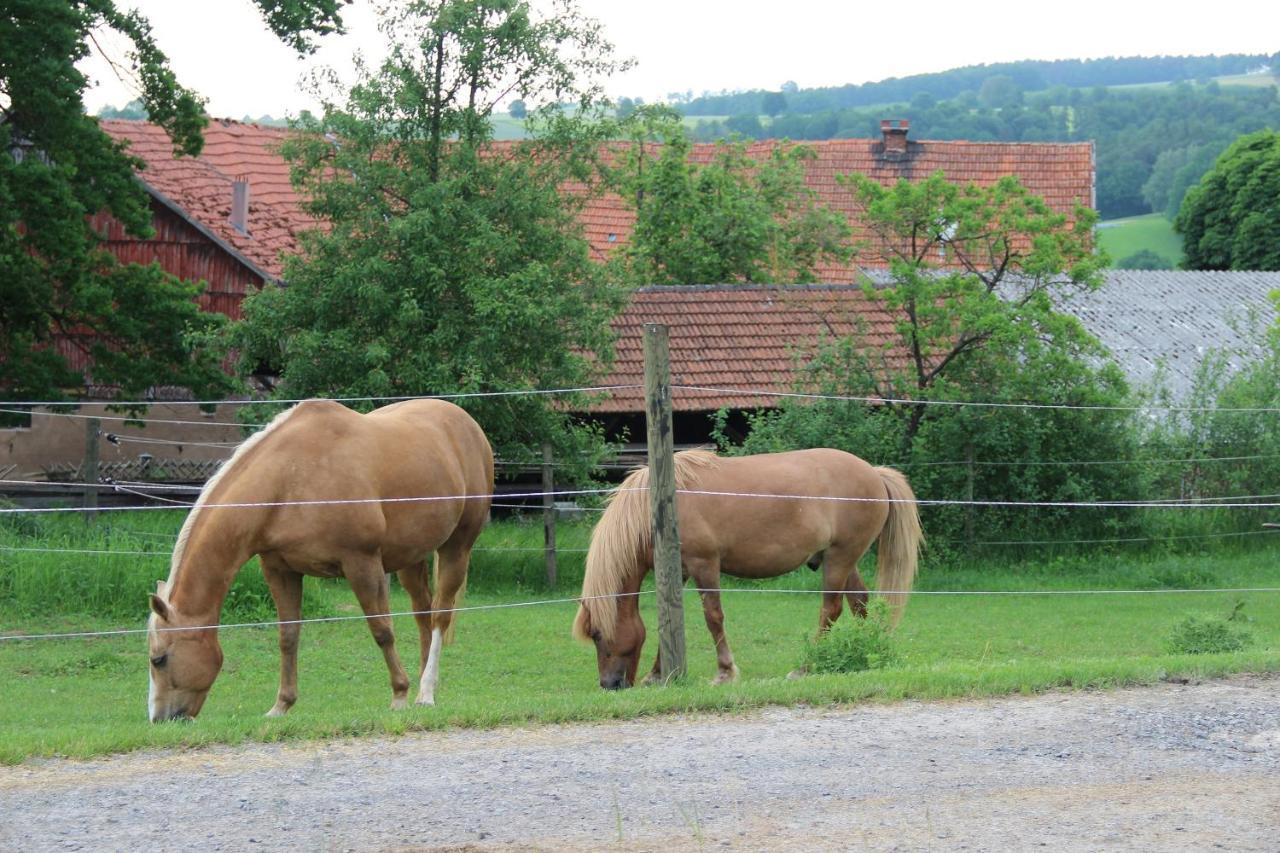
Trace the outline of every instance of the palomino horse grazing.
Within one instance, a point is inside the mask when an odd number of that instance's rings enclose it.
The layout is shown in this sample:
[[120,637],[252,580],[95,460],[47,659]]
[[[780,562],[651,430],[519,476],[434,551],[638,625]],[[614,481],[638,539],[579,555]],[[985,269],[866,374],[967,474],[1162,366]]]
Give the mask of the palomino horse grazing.
[[[706,450],[676,453],[677,510],[683,572],[701,591],[705,620],[717,648],[718,684],[735,679],[739,675],[725,636],[719,589],[720,573],[747,578],[775,577],[807,564],[824,572],[819,632],[825,631],[841,612],[843,595],[855,614],[866,615],[867,589],[857,570],[858,560],[879,537],[877,579],[898,620],[913,582],[922,535],[914,496],[903,474],[888,468],[875,468],[857,457],[835,449],[808,450],[723,459]],[[636,469],[624,480],[593,532],[587,557],[582,599],[574,625],[574,636],[595,642],[601,686],[609,690],[633,685],[645,634],[636,595],[653,562],[648,469]],[[656,659],[650,679],[658,675],[660,661]]]
[[[197,716],[223,663],[216,628],[233,577],[252,556],[258,555],[280,618],[281,686],[269,716],[283,715],[296,701],[296,665],[303,575],[347,578],[390,670],[394,709],[405,706],[410,683],[394,647],[387,572],[397,572],[411,598],[420,634],[419,704],[433,704],[442,642],[450,638],[454,608],[465,583],[471,549],[488,516],[494,473],[492,450],[479,425],[458,406],[439,400],[406,400],[362,416],[333,401],[307,401],[277,416],[267,427],[248,439],[209,481],[183,525],[172,558],[170,576],[151,597],[149,714],[152,721]],[[435,552],[435,611],[428,583],[428,557]]]

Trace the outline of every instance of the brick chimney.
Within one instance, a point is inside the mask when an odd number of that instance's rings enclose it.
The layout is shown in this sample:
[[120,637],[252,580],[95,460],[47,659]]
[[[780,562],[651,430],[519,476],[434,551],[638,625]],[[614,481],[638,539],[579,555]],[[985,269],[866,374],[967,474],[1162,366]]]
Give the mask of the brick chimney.
[[249,193],[249,180],[245,177],[233,179],[233,194],[230,218],[231,225],[241,234],[248,235]]
[[909,121],[905,119],[884,119],[880,124],[882,133],[884,150],[885,155],[895,159],[907,154],[907,137],[909,126]]

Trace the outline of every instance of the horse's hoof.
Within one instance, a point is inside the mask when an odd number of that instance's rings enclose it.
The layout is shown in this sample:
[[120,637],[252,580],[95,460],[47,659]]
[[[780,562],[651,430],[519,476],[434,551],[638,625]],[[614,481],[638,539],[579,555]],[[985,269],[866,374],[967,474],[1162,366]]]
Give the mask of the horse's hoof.
[[658,685],[662,683],[661,677],[655,673],[651,673],[645,676],[640,683],[643,686],[649,686]]
[[277,702],[265,715],[267,718],[276,718],[285,716],[285,715],[291,706]]
[[798,668],[788,673],[787,678],[789,680],[797,680],[808,675],[807,669],[803,668]]
[[393,698],[391,705],[391,710],[396,711],[404,710],[407,706],[407,702],[406,697],[401,696]]
[[739,676],[739,669],[734,665],[730,671],[720,671],[717,675],[711,682],[712,686],[716,686],[736,681]]
[[415,701],[415,706],[422,706],[431,707],[435,705],[435,702],[433,696],[427,695],[420,695]]

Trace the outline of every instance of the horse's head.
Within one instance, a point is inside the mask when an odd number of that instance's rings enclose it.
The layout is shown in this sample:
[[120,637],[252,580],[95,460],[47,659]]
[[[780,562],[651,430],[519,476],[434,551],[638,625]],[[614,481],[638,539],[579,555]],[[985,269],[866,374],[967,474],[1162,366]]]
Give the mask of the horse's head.
[[148,711],[151,722],[178,719],[192,719],[197,716],[222,665],[223,657],[215,628],[194,627],[200,623],[184,616],[164,598],[165,588],[163,582],[150,598],[152,614],[148,624],[148,640],[150,663],[150,685],[148,697]]
[[600,687],[612,690],[628,688],[634,685],[641,652],[646,636],[645,628],[637,610],[620,608],[615,623],[607,634],[601,628],[592,624],[591,614],[585,605],[580,605],[574,631],[577,637],[592,641],[596,647]]

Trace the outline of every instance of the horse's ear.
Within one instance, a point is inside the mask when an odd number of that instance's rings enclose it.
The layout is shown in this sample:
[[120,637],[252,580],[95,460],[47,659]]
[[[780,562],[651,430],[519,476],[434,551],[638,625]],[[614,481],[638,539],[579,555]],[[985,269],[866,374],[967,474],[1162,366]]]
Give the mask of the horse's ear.
[[160,618],[166,621],[171,621],[172,611],[170,607],[166,601],[158,595],[152,594],[150,597],[150,606],[152,611]]

